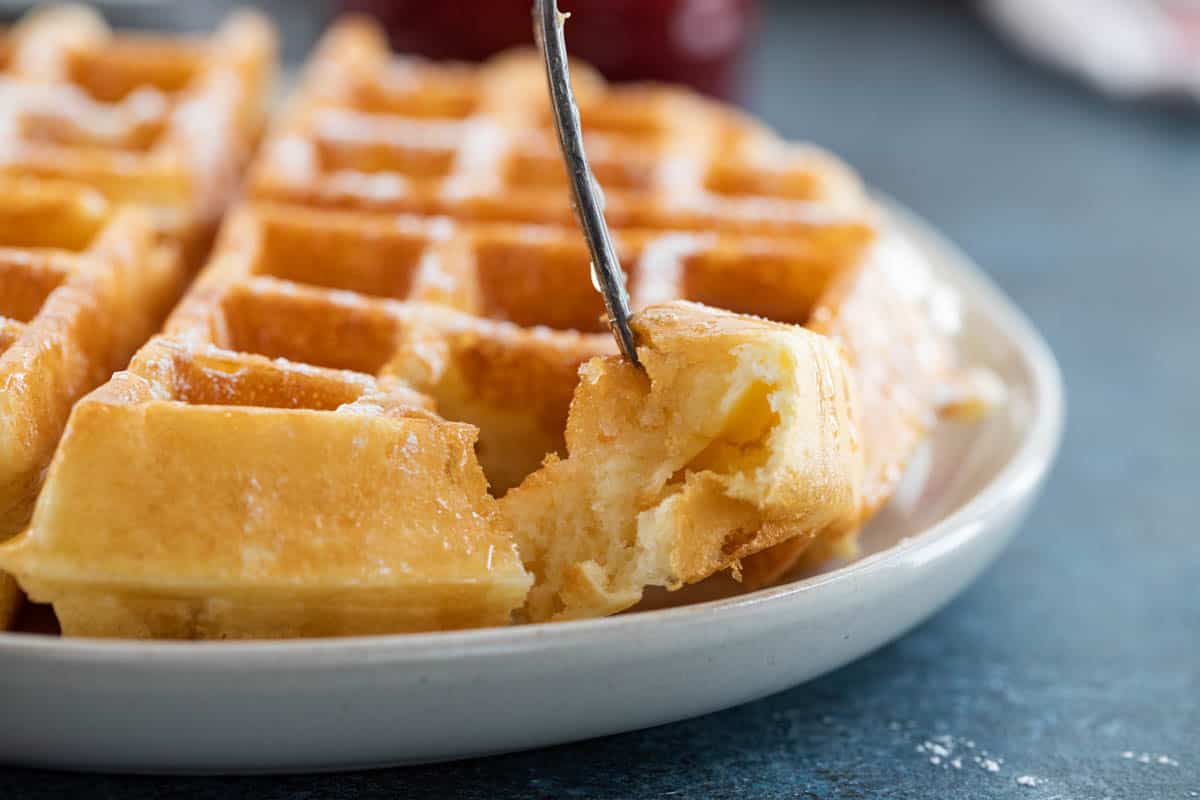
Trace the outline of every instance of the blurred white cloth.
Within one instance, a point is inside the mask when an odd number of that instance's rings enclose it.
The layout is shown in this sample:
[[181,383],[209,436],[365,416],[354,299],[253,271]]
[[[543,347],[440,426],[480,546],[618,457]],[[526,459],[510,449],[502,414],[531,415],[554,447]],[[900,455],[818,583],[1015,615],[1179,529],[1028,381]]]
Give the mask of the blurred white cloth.
[[1125,96],[1148,94],[1184,94],[1200,101],[1200,0],[980,0],[987,15],[1018,44],[1043,59],[1074,72],[1107,92]]

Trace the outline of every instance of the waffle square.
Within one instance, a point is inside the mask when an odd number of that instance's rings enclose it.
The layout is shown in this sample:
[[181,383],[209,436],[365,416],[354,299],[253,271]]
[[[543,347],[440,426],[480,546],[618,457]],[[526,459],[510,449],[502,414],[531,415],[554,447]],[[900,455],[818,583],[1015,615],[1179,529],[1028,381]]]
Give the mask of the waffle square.
[[266,20],[254,12],[236,12],[209,39],[113,33],[98,15],[83,6],[54,6],[32,12],[0,36],[0,173],[80,181],[115,201],[140,203],[155,207],[160,224],[184,246],[185,256],[196,267],[233,192],[262,124],[266,95],[274,64],[274,32]]

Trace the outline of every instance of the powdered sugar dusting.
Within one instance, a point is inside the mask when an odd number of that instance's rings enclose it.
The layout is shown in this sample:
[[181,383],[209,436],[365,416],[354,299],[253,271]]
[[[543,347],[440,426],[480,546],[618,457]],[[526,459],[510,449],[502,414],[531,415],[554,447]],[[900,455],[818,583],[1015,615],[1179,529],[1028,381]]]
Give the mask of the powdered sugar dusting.
[[501,167],[510,146],[505,130],[499,125],[483,119],[476,119],[469,123],[462,134],[461,145],[450,177],[442,186],[443,195],[450,197],[463,197],[479,193],[494,192],[499,190]]
[[330,175],[326,180],[325,189],[335,196],[349,196],[376,202],[384,202],[401,198],[409,189],[409,185],[405,178],[395,173],[370,174],[354,170],[341,170]]
[[1126,760],[1130,760],[1142,764],[1153,764],[1161,766],[1177,767],[1180,763],[1174,758],[1165,754],[1155,754],[1147,752],[1135,752],[1131,750],[1126,750],[1121,753],[1121,757]]
[[462,123],[439,120],[423,120],[394,117],[383,117],[347,109],[322,109],[313,118],[313,131],[319,139],[332,144],[359,146],[382,144],[392,147],[414,150],[443,150],[456,144],[464,132]]
[[[1056,782],[1055,778],[1026,772],[1018,772],[1007,765],[1004,757],[988,750],[974,739],[943,733],[921,739],[913,744],[914,751],[924,763],[942,770],[976,769],[988,775],[995,775],[1025,789],[1046,789]],[[1119,753],[1119,757],[1137,769],[1175,769],[1182,766],[1177,758],[1167,753],[1127,749]],[[910,736],[918,724],[914,722],[889,721],[887,725],[888,730]],[[1051,794],[1046,800],[1066,800],[1067,795]],[[1190,791],[1186,797],[1200,797],[1200,791]],[[944,728],[945,723],[939,722],[937,727]],[[1038,798],[1044,795],[1034,794]]]
[[299,184],[313,182],[318,171],[318,162],[315,148],[311,142],[297,135],[287,135],[279,138],[268,146],[264,155],[264,160],[269,161],[274,167],[287,181]]
[[4,119],[3,127],[14,136],[21,131],[23,121],[38,119],[53,123],[58,129],[74,131],[78,135],[99,143],[119,144],[130,137],[142,126],[161,124],[169,108],[166,96],[154,87],[140,87],[118,102],[106,103],[94,100],[77,87],[23,82],[0,78],[0,112]]
[[[940,734],[926,739],[915,745],[915,751],[927,757],[928,762],[945,770],[960,770],[973,767],[988,773],[1001,773],[1006,759],[981,748],[977,748],[974,739],[961,738],[948,734]],[[899,723],[894,722],[889,724],[890,730],[901,730],[903,726]]]
[[651,241],[645,246],[638,262],[635,282],[631,295],[631,303],[635,310],[657,303],[665,302],[679,298],[682,294],[683,260],[712,244],[713,237],[681,233],[662,235]]

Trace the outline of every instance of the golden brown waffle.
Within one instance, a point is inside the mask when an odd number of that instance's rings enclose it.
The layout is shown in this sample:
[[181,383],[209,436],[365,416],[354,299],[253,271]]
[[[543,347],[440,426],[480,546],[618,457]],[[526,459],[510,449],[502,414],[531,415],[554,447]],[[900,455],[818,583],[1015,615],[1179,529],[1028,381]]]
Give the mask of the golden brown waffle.
[[[172,462],[151,488],[163,498],[196,491],[213,522],[196,538],[256,530],[262,504],[286,536],[313,529],[347,537],[344,553],[323,552],[334,586],[372,559],[401,560],[403,554],[358,529],[354,508],[405,502],[354,467],[354,450],[333,446],[367,407],[404,429],[418,419],[454,447],[415,438],[414,448],[472,461],[464,421],[478,427],[477,457],[496,497],[520,483],[550,453],[565,454],[564,430],[582,362],[613,351],[549,130],[540,68],[527,57],[502,57],[478,69],[391,59],[377,33],[362,21],[340,24],[327,36],[252,170],[251,199],[227,219],[212,258],[157,340],[121,375],[80,405],[50,481],[63,484],[43,501],[47,532],[81,529],[67,491],[105,460],[110,439],[135,440],[149,454]],[[829,156],[782,142],[749,119],[684,92],[656,87],[609,88],[588,72],[575,70],[589,153],[602,183],[634,309],[681,298],[807,327],[837,341],[852,371],[865,472],[852,513],[838,513],[794,539],[751,538],[770,550],[736,544],[712,569],[739,564],[749,586],[776,580],[807,554],[834,554],[891,494],[912,455],[961,381],[950,329],[941,327],[948,300],[919,256],[882,224],[852,174]],[[490,557],[512,549],[505,530],[449,526],[470,554],[488,542],[487,571],[448,544],[447,563],[460,571],[437,579],[477,585],[470,613],[450,621],[417,608],[408,619],[341,618],[328,607],[309,628],[283,626],[274,600],[242,626],[223,604],[147,605],[145,595],[127,605],[97,590],[72,607],[70,631],[116,630],[117,635],[287,635],[489,624],[516,607],[527,577],[515,560],[496,568]],[[467,465],[438,483],[434,462],[422,461],[404,491],[421,502],[452,486],[451,512],[491,517],[493,504]],[[150,436],[148,408],[162,406],[161,414],[196,421],[195,441],[179,446],[166,423]],[[26,577],[68,608],[74,593],[30,561]],[[317,481],[262,496],[252,480],[297,479],[303,466]],[[205,425],[237,457],[214,461],[199,439]],[[96,490],[96,503],[119,504],[129,493],[116,484]],[[615,592],[586,614],[627,606],[631,594]],[[106,433],[108,413],[132,427]],[[87,608],[103,594],[103,613],[89,618]],[[327,397],[311,386],[350,385]],[[429,516],[411,522],[430,537]],[[274,433],[260,437],[242,415]],[[556,613],[551,602],[532,617]]]
[[[279,208],[268,213],[281,261],[304,262],[298,250],[342,253],[358,231],[375,242],[404,227],[402,261],[423,266],[413,286],[369,287],[339,265],[324,270],[316,259],[298,281],[402,299],[434,299],[476,316],[513,323],[455,338],[473,343],[446,367],[452,387],[432,392],[448,415],[481,424],[481,457],[495,489],[501,492],[530,471],[550,443],[559,451],[573,376],[563,354],[609,351],[599,298],[590,285],[586,251],[575,231],[539,62],[530,54],[503,55],[479,68],[393,57],[373,25],[356,19],[336,25],[319,46],[286,113],[277,121],[252,172],[251,191],[259,199],[324,209],[323,214]],[[878,452],[874,489],[866,494],[868,514],[885,501],[953,380],[954,348],[923,307],[937,291],[917,259],[889,235],[877,241],[877,217],[851,170],[813,148],[784,142],[757,122],[726,107],[670,86],[611,87],[584,67],[572,71],[588,150],[629,276],[634,308],[679,297],[787,322],[807,322],[861,353],[870,422],[881,430],[867,446]],[[301,241],[300,228],[335,231],[282,254],[288,226]],[[457,280],[454,297],[431,295],[422,282],[440,274]],[[423,260],[434,230],[451,242]],[[517,350],[539,367],[534,374],[508,361]],[[404,372],[420,361],[399,354],[388,369]],[[561,331],[532,340],[523,334],[533,325]],[[527,426],[514,425],[503,404],[526,413]],[[368,211],[378,216],[328,213],[331,209]],[[416,385],[428,388],[431,380],[408,374]],[[412,212],[426,220],[389,215]]]
[[[59,182],[0,178],[0,355],[0,540],[18,532],[27,521],[41,481],[73,402],[120,367],[159,324],[181,289],[184,274],[175,249],[159,245],[150,217],[141,210],[114,205],[92,189]],[[0,624],[12,609],[12,584],[0,576]]]
[[0,34],[0,173],[68,179],[90,185],[114,200],[144,203],[157,209],[158,222],[185,245],[185,257],[198,262],[232,193],[261,126],[265,94],[274,64],[274,34],[263,17],[246,11],[235,14],[211,37],[204,39],[112,33],[94,12],[79,6],[58,6],[32,12],[16,25]]

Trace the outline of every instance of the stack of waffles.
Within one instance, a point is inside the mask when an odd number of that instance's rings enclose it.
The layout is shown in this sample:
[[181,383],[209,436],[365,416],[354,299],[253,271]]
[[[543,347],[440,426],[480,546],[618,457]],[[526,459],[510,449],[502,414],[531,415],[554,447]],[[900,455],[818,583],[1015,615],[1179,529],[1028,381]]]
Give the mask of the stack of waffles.
[[[160,325],[184,288],[191,266],[198,266],[253,143],[263,109],[261,98],[274,56],[271,29],[256,15],[236,15],[213,38],[197,41],[113,35],[93,12],[75,6],[37,11],[0,35],[0,454],[0,540],[18,532],[28,523],[33,503],[73,403],[120,368]],[[0,628],[11,620],[18,597],[10,578],[0,574]]]
[[920,257],[887,229],[850,171],[825,153],[785,142],[742,114],[677,89],[653,86],[611,87],[580,66],[573,70],[587,147],[628,277],[644,373],[617,358],[569,202],[539,62],[530,54],[509,54],[477,67],[395,58],[371,23],[348,19],[327,33],[251,167],[248,198],[225,222],[210,261],[166,325],[125,370],[77,405],[28,532],[0,550],[0,561],[35,599],[53,603],[66,634],[191,638],[312,636],[442,629],[603,615],[634,606],[647,586],[680,587],[728,570],[750,587],[778,580],[803,560],[852,551],[855,531],[891,496],[911,456],[942,413],[964,408],[971,399],[953,340],[953,298],[932,279]]

